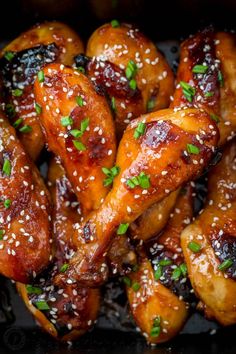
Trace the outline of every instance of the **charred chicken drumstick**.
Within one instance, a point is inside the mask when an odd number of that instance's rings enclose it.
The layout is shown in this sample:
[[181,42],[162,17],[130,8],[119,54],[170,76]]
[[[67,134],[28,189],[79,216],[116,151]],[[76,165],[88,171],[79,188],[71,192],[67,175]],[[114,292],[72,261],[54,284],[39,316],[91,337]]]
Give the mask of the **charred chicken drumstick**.
[[[110,244],[112,236],[116,230],[118,234],[123,232],[127,229],[128,225],[153,204],[161,200],[171,192],[190,179],[198,175],[209,161],[212,155],[218,139],[218,134],[216,126],[212,124],[208,115],[197,110],[187,110],[174,112],[173,110],[165,110],[145,115],[134,121],[128,126],[120,143],[117,156],[116,164],[120,169],[120,173],[114,181],[112,189],[97,212],[92,213],[86,221],[76,231],[74,236],[78,244],[78,252],[72,260],[69,270],[71,277],[82,282],[93,284],[97,280],[102,280],[105,271],[101,256],[105,254]],[[140,124],[145,124],[145,133],[137,138],[135,133]]]
[[158,343],[168,341],[177,334],[183,326],[187,318],[188,312],[188,301],[191,300],[191,287],[188,280],[186,279],[187,271],[180,243],[180,238],[181,232],[191,220],[193,211],[193,204],[192,189],[189,185],[184,191],[182,190],[177,200],[175,209],[166,226],[162,233],[153,239],[146,245],[149,255],[152,259],[152,263],[146,258],[145,254],[141,254],[140,266],[137,271],[131,273],[128,278],[124,278],[127,285],[126,287],[131,311],[136,322],[143,334],[150,343]]
[[41,271],[45,268],[49,261],[51,247],[50,242],[50,199],[46,188],[36,168],[26,154],[21,144],[16,136],[14,128],[11,127],[3,113],[0,113],[0,163],[1,167],[0,178],[0,188],[1,192],[0,199],[0,272],[5,276],[16,281],[20,281],[24,283],[28,282],[32,279]]
[[[236,116],[234,93],[235,91],[233,82],[235,61],[234,58],[234,35],[226,33],[216,33],[208,29],[184,41],[181,46],[181,54],[180,63],[177,74],[177,87],[171,107],[187,107],[185,106],[202,108],[210,114],[211,118],[217,122],[221,137],[220,144],[222,145],[234,135]],[[159,203],[153,206],[143,213],[130,227],[133,237],[137,237],[146,240],[162,229],[167,221],[170,213],[173,208],[178,193],[177,191]]]
[[[212,119],[217,122],[220,133],[220,145],[224,144],[234,136],[236,127],[235,90],[234,80],[235,74],[235,35],[231,33],[220,32],[216,33],[211,29],[207,29],[184,41],[181,47],[181,58],[177,76],[178,85],[174,97],[173,106],[196,106],[202,108],[209,113]],[[234,148],[232,144],[232,148],[228,147],[222,162],[210,172],[209,189],[209,203],[214,202],[214,206],[207,206],[205,211],[199,217],[198,221],[184,231],[183,236],[184,253],[188,258],[188,266],[193,287],[202,302],[201,306],[209,317],[214,317],[223,324],[230,324],[235,322],[235,317],[233,313],[235,305],[232,300],[233,288],[227,287],[232,281],[220,282],[223,275],[217,267],[219,260],[223,260],[218,256],[223,252],[225,256],[228,251],[233,249],[233,239],[228,242],[220,228],[219,240],[214,237],[216,224],[212,219],[217,218],[221,210],[217,206],[218,198],[227,203],[223,193],[228,195],[227,190],[220,187],[226,181],[234,178],[233,167],[233,154]],[[194,252],[189,249],[190,237],[194,243],[201,244],[207,245],[203,252],[196,252],[196,260],[192,261]],[[222,211],[221,222],[225,222],[224,228],[234,225],[229,212],[223,212],[225,207],[222,202]],[[204,226],[203,221],[208,219],[207,226]],[[199,223],[199,234],[194,233],[197,229]],[[216,295],[217,289],[221,289],[220,293]],[[212,263],[207,261],[212,256]],[[214,177],[214,173],[218,173],[218,177]],[[234,204],[228,201],[228,205]],[[198,236],[200,240],[194,240]],[[232,193],[234,188],[232,183]],[[190,232],[191,227],[194,232]],[[228,232],[232,235],[233,231]]]
[[[73,244],[72,236],[74,231],[73,226],[81,217],[81,212],[79,204],[75,195],[72,191],[70,184],[61,165],[54,158],[50,164],[48,177],[50,185],[50,189],[54,205],[53,222],[54,227],[55,255],[53,262],[45,272],[35,279],[31,285],[26,285],[18,283],[17,287],[26,305],[42,328],[47,332],[54,337],[62,341],[74,340],[86,332],[95,322],[99,308],[100,302],[100,292],[98,288],[87,288],[81,287],[76,284],[63,284],[63,287],[58,286],[56,280],[56,274],[65,272],[68,266],[68,262],[76,250]],[[126,239],[123,234],[120,238],[115,238],[113,242],[108,254],[109,260],[113,274],[121,273],[125,271],[129,263],[136,264],[136,259],[133,250],[128,247]]]
[[55,281],[55,275],[59,272],[63,273],[68,268],[68,261],[76,250],[73,244],[72,236],[73,232],[73,226],[81,217],[80,207],[75,195],[71,190],[71,186],[65,175],[65,171],[60,164],[56,163],[56,159],[53,159],[50,164],[48,177],[54,206],[53,220],[54,230],[54,241],[55,255],[53,262],[45,272],[35,279],[33,284],[25,286],[26,285],[18,283],[17,287],[26,305],[34,316],[37,321],[43,328],[47,332],[54,337],[63,341],[74,340],[83,334],[93,325],[98,313],[100,302],[100,293],[99,289],[78,287],[77,284],[67,284],[60,288]]
[[[65,68],[58,64],[54,64],[44,69],[49,73],[54,86],[48,81],[46,75],[43,85],[36,80],[36,85],[44,86],[53,90],[55,99],[53,109],[49,102],[49,109],[42,113],[42,121],[49,130],[46,130],[49,148],[61,155],[69,176],[73,176],[74,188],[78,197],[79,204],[69,181],[65,175],[64,169],[54,162],[50,164],[49,180],[52,185],[51,190],[54,203],[54,212],[53,219],[55,243],[55,257],[50,270],[30,287],[30,293],[27,295],[27,287],[20,285],[18,287],[28,307],[44,328],[55,337],[63,341],[76,338],[85,332],[95,322],[100,302],[100,289],[81,287],[69,281],[60,285],[57,280],[66,270],[69,266],[68,262],[76,250],[76,245],[73,238],[74,228],[79,226],[82,219],[92,210],[98,208],[104,196],[108,193],[110,184],[106,179],[105,172],[113,167],[116,150],[114,124],[106,101],[103,96],[98,96],[93,86],[85,76],[69,68]],[[39,305],[42,300],[46,303],[45,308],[41,309]],[[51,114],[50,121],[47,121],[47,115]],[[106,148],[113,151],[108,155]],[[35,285],[37,290],[40,294],[34,293]]]
[[34,81],[37,74],[39,81],[43,80],[41,68],[46,64],[52,62],[56,62],[68,65],[72,65],[74,56],[83,51],[83,46],[81,40],[74,31],[64,24],[57,22],[47,22],[38,25],[23,33],[2,50],[0,56],[0,71],[5,93],[4,102],[3,106],[11,122],[16,129],[20,139],[24,147],[33,160],[37,158],[44,145],[44,141],[40,126],[37,118],[40,111],[40,106],[35,105],[33,86]]
[[184,106],[201,108],[207,111],[213,120],[217,122],[220,133],[220,140],[219,144],[222,145],[229,140],[235,135],[236,127],[236,108],[235,104],[236,92],[235,80],[236,76],[236,59],[235,34],[223,32],[215,32],[211,29],[207,29],[198,33],[194,36],[184,41],[181,46],[181,50],[180,63],[177,74],[177,88],[175,92],[172,107],[180,107]]
[[105,98],[97,93],[89,80],[86,76],[71,68],[56,64],[51,64],[43,69],[44,77],[44,82],[35,81],[35,95],[37,103],[43,108],[40,117],[41,123],[45,131],[46,138],[49,148],[56,156],[60,156],[65,170],[79,201],[80,201],[83,215],[87,215],[92,210],[97,209],[107,193],[107,187],[103,182],[106,178],[106,174],[118,173],[118,170],[110,171],[113,165],[116,149],[114,127],[112,116]]
[[236,148],[235,139],[225,147],[222,160],[210,171],[208,182],[208,201],[206,207],[193,224],[189,225],[183,232],[181,236],[181,242],[191,282],[196,294],[202,302],[202,307],[207,317],[214,318],[222,324],[227,325],[236,323],[236,285],[235,276],[236,215],[235,211],[236,201]]
[[161,201],[153,205],[146,210],[145,210],[143,214],[133,222],[130,226],[130,232],[133,238],[138,238],[144,241],[146,241],[154,236],[160,232],[165,226],[174,207],[179,193],[179,189],[170,194],[169,196],[165,198]]
[[[100,27],[93,33],[88,42],[86,51],[86,55],[91,58],[86,65],[86,72],[93,82],[104,90],[108,95],[111,101],[111,106],[113,110],[116,124],[116,132],[120,139],[124,130],[131,120],[138,117],[145,112],[158,110],[169,106],[170,97],[173,93],[174,87],[174,79],[173,74],[167,62],[160,52],[156,49],[155,45],[136,28],[128,24],[119,24],[117,21],[114,27],[114,21]],[[79,57],[77,63],[79,66]]]

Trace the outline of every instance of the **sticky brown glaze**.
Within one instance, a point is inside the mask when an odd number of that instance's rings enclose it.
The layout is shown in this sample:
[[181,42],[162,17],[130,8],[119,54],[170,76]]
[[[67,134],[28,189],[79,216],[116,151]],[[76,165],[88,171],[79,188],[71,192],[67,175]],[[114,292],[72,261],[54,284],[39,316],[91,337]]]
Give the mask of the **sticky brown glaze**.
[[[183,253],[180,244],[180,235],[184,228],[191,222],[193,214],[193,189],[190,184],[182,189],[177,199],[174,210],[170,217],[166,226],[162,232],[147,243],[147,248],[150,260],[151,258],[154,270],[160,269],[161,277],[160,275],[159,281],[165,286],[178,296],[185,301],[189,301],[192,297],[191,292],[191,287],[186,277],[187,272],[180,272],[180,276],[175,278],[175,269],[178,268],[185,263]],[[164,265],[159,265],[164,260],[168,260],[170,264]]]
[[[100,303],[100,293],[99,289],[85,288],[79,287],[75,284],[66,284],[62,287],[58,286],[56,279],[56,275],[61,272],[75,251],[71,236],[73,233],[73,226],[81,217],[81,212],[75,195],[71,189],[71,185],[65,175],[65,170],[53,159],[50,164],[48,177],[54,206],[53,222],[54,228],[55,256],[52,263],[49,268],[34,281],[33,285],[40,294],[32,293],[27,293],[27,286],[18,283],[17,287],[26,305],[44,330],[56,338],[63,341],[74,340],[86,332],[94,323],[96,319]],[[41,311],[37,307],[37,303],[42,300],[45,301],[50,309]]]
[[[236,112],[235,99],[236,91],[235,82],[236,68],[235,61],[236,57],[235,42],[235,34],[222,32],[215,33],[212,28],[204,30],[186,40],[181,44],[181,49],[180,62],[177,74],[177,85],[174,96],[174,100],[171,106],[174,107],[180,106],[197,107],[204,109],[211,115],[212,119],[217,120],[220,133],[220,140],[219,144],[222,145],[234,136],[236,128]],[[195,92],[190,100],[187,99],[180,84],[181,81],[186,83],[193,87]],[[195,65],[204,65],[208,67],[205,73],[193,73]]]
[[[48,263],[50,254],[50,214],[51,210],[48,192],[36,168],[26,154],[16,136],[15,131],[9,124],[4,115],[0,112],[0,188],[1,192],[0,201],[0,222],[1,226],[0,253],[0,272],[5,276],[17,281],[27,282],[34,277],[45,268]],[[6,169],[6,163],[8,163],[8,169]]]
[[[48,183],[49,189],[53,203],[54,207],[53,216],[53,222],[55,245],[55,256],[60,262],[59,266],[63,265],[66,259],[71,257],[71,255],[75,250],[73,244],[72,236],[73,230],[73,224],[80,221],[82,217],[81,212],[80,205],[74,193],[70,183],[65,174],[65,171],[61,164],[59,159],[54,157],[50,161],[48,173]],[[63,255],[64,259],[61,259]]]
[[[74,234],[74,241],[78,248],[76,254],[71,261],[71,266],[68,272],[75,281],[94,286],[94,283],[103,282],[106,274],[106,264],[104,264],[104,257],[111,242],[112,236],[120,224],[129,224],[139,217],[148,207],[161,200],[188,180],[199,175],[209,161],[213,154],[214,148],[218,140],[218,133],[217,128],[206,113],[195,110],[176,111],[169,109],[145,115],[132,122],[126,130],[119,146],[116,165],[120,167],[120,172],[114,181],[113,187],[98,210],[90,215],[81,226],[79,225]],[[130,179],[138,175],[143,172],[150,182],[149,188],[144,189],[138,185],[132,189],[127,184]],[[134,136],[135,130],[140,122],[145,123],[145,133],[136,140]],[[191,154],[187,152],[187,144],[192,144],[198,147],[199,154]]]
[[[60,157],[69,179],[81,205],[83,215],[98,207],[107,193],[107,187],[104,186],[103,182],[106,177],[102,171],[102,167],[112,168],[116,151],[114,125],[112,117],[107,103],[104,97],[98,94],[89,80],[86,76],[73,69],[57,64],[51,64],[44,68],[45,81],[41,84],[36,79],[35,86],[35,92],[36,100],[42,108],[42,112],[40,116],[40,120],[44,129],[46,140],[50,150]],[[81,130],[81,122],[87,119],[89,120],[88,126],[79,139],[72,136],[71,131],[77,130]],[[61,119],[66,116],[71,118],[72,124],[65,127],[61,124]],[[83,144],[84,150],[78,150],[74,144],[79,142]],[[80,106],[76,101],[76,97],[81,97],[83,102]]]
[[[56,250],[55,250],[57,259],[60,260],[60,266],[63,265],[62,256],[60,256],[66,254],[66,258],[70,259],[73,255],[76,249],[73,243],[72,236],[74,232],[74,227],[77,227],[83,218],[81,214],[80,206],[69,182],[65,175],[65,171],[57,160],[53,159],[51,162],[48,176],[51,194],[53,198],[57,197],[53,204],[57,206],[57,210],[54,217],[54,228],[56,236]],[[115,235],[107,255],[107,260],[109,267],[109,274],[112,276],[123,275],[129,272],[137,263],[137,259],[134,247],[127,236],[123,235]],[[58,175],[57,179],[55,178],[56,174]],[[57,185],[54,183],[52,182],[56,181]]]
[[139,87],[131,88],[125,74],[125,70],[114,64],[108,61],[102,61],[98,59],[91,59],[87,66],[86,73],[94,84],[97,90],[101,90],[107,94],[115,120],[117,137],[119,141],[127,125],[133,119],[146,112],[143,102],[143,98]]
[[[35,109],[35,100],[33,90],[33,85],[36,75],[44,65],[54,61],[68,65],[72,65],[74,56],[83,51],[83,45],[80,39],[74,31],[64,24],[57,22],[45,22],[34,27],[22,34],[3,49],[0,54],[0,69],[5,89],[5,96],[3,99],[5,110],[13,124],[20,118],[20,123],[17,127],[19,137],[23,145],[34,161],[37,158],[44,144],[44,138],[38,120],[38,115]],[[29,126],[29,132],[20,131],[25,126]],[[19,96],[15,96],[14,93],[17,88]],[[10,52],[13,58],[7,56]]]
[[[180,331],[186,321],[188,314],[188,303],[192,298],[190,284],[186,276],[184,259],[180,243],[180,237],[182,230],[191,222],[193,211],[193,206],[192,187],[188,184],[183,195],[182,191],[178,197],[174,211],[161,235],[157,235],[154,239],[149,241],[146,246],[151,262],[146,258],[141,258],[141,266],[136,272],[130,273],[130,284],[126,288],[132,314],[141,331],[150,343],[158,343],[168,341]],[[153,320],[159,316],[161,318],[160,325],[161,329],[160,334],[156,336],[152,334]],[[138,291],[134,288],[137,283],[140,287]],[[161,262],[170,262],[165,265]],[[176,276],[179,269],[178,277]],[[180,271],[184,268],[184,272]]]
[[[167,288],[155,280],[153,269],[150,262],[147,258],[144,258],[141,263],[138,271],[132,273],[132,284],[139,284],[140,287],[138,291],[134,291],[131,287],[127,287],[128,298],[132,314],[138,327],[140,328],[142,333],[149,343],[161,343],[169,340],[178,334],[187,318],[187,310],[184,302],[175,295]],[[154,321],[158,316],[161,316],[160,321],[161,330],[159,336],[155,337],[150,335],[153,327]]]
[[177,191],[172,192],[168,197],[157,203],[153,205],[149,208],[134,222],[130,226],[129,230],[133,238],[137,238],[146,241],[154,236],[160,232],[164,228],[175,205],[179,190],[175,190]]
[[[234,140],[225,149],[222,159],[218,165],[212,169],[209,176],[208,185],[209,190],[208,201],[205,208],[193,224],[187,227],[183,232],[181,236],[181,242],[190,277],[191,282],[196,294],[203,304],[203,308],[207,317],[214,318],[222,324],[227,325],[236,323],[236,293],[235,270],[236,265],[235,254],[236,216],[235,212],[236,194],[236,146]],[[189,246],[189,242],[195,242],[201,247],[200,251],[196,253],[192,252]],[[218,268],[225,260],[230,260],[233,264],[229,267],[222,270]]]
[[[162,55],[156,48],[154,44],[147,38],[136,28],[129,24],[121,24],[115,28],[110,24],[105,24],[96,30],[90,38],[87,45],[86,54],[94,59],[89,66],[88,74],[95,83],[103,86],[108,93],[109,97],[115,101],[115,108],[114,112],[118,137],[120,138],[124,130],[131,120],[150,110],[154,111],[159,109],[168,107],[174,87],[174,80],[172,71]],[[137,65],[137,73],[131,78],[126,76],[126,67],[131,60]],[[135,80],[137,87],[130,88],[130,80]]]
[[221,70],[223,78],[222,85],[220,92],[220,114],[224,123],[224,126],[219,124],[219,128],[221,136],[220,140],[222,143],[226,140],[230,140],[231,138],[235,136],[236,130],[236,106],[235,102],[236,96],[236,87],[235,83],[236,77],[236,35],[232,33],[218,32],[215,37],[216,49],[216,54],[221,63]]
[[135,247],[132,243],[130,239],[127,235],[115,235],[111,242],[111,245],[108,251],[106,259],[109,268],[109,272],[110,276],[124,275],[129,273],[135,267],[137,263],[137,257]]
[[[48,177],[49,181],[51,194],[54,200],[54,204],[57,207],[54,218],[54,226],[56,237],[56,255],[59,260],[62,254],[66,254],[66,258],[69,259],[73,256],[75,249],[73,242],[72,236],[74,232],[74,227],[80,223],[83,218],[79,204],[69,181],[65,175],[65,171],[57,159],[53,159],[50,164]],[[110,275],[123,275],[130,271],[137,262],[136,254],[133,245],[131,245],[129,238],[123,235],[115,235],[107,255]],[[63,261],[60,261],[60,265],[62,265]]]

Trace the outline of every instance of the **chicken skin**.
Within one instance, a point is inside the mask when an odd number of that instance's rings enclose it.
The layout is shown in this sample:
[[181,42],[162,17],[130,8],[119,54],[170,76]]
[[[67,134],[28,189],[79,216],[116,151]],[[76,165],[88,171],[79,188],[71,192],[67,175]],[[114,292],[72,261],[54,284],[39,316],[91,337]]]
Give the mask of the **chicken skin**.
[[25,283],[32,279],[41,271],[46,267],[49,261],[51,247],[50,244],[50,236],[51,232],[50,223],[50,216],[51,210],[50,199],[46,188],[36,168],[26,154],[21,144],[16,136],[14,128],[11,127],[3,113],[0,113],[0,163],[1,167],[0,178],[0,188],[1,192],[0,201],[0,221],[1,225],[0,236],[0,270],[1,274],[11,279]]
[[[207,29],[184,41],[181,45],[181,51],[180,62],[177,74],[177,86],[171,107],[198,107],[207,111],[213,120],[217,122],[220,133],[220,143],[221,147],[225,142],[233,137],[234,132],[236,108],[234,102],[234,71],[235,62],[234,57],[234,35],[226,33],[214,33],[212,29]],[[131,225],[132,235],[146,240],[156,232],[159,232],[165,224],[169,214],[173,208],[177,195],[171,195],[145,212],[136,222]]]
[[118,170],[111,171],[113,166],[116,152],[116,146],[114,124],[109,107],[104,97],[96,92],[93,86],[87,77],[74,69],[57,64],[51,64],[44,68],[44,82],[35,81],[35,95],[37,103],[42,107],[42,111],[40,115],[40,121],[45,132],[45,136],[49,148],[55,155],[60,156],[63,165],[77,197],[80,202],[83,215],[87,215],[92,210],[97,209],[104,198],[110,185],[108,180],[110,174],[118,173]]
[[[169,109],[145,115],[134,121],[127,128],[119,146],[116,163],[119,168],[119,174],[114,180],[113,187],[98,210],[90,214],[81,225],[77,226],[73,236],[77,249],[75,256],[71,260],[65,279],[69,276],[70,280],[91,286],[101,283],[106,279],[107,268],[104,258],[109,247],[114,233],[123,234],[127,231],[128,226],[151,205],[161,200],[184,183],[200,174],[213,155],[214,149],[218,140],[218,130],[207,114],[193,109],[176,111]],[[145,132],[137,138],[136,132],[141,123],[145,125]]]
[[208,180],[208,201],[203,211],[194,222],[185,229],[181,236],[181,242],[191,282],[196,294],[202,302],[201,306],[205,312],[206,316],[215,319],[223,325],[228,325],[236,323],[236,281],[235,283],[236,271],[235,251],[236,243],[236,216],[235,212],[236,198],[236,147],[235,140],[225,147],[222,160],[211,170]]
[[80,207],[75,195],[72,191],[70,183],[66,177],[65,172],[61,165],[57,163],[55,158],[50,163],[48,178],[49,184],[54,206],[53,220],[54,230],[54,251],[55,255],[53,262],[45,272],[35,279],[33,284],[25,286],[26,285],[18,283],[17,287],[26,305],[44,330],[57,339],[63,341],[74,340],[83,334],[93,325],[98,313],[100,302],[100,293],[99,289],[87,288],[80,287],[75,284],[67,284],[62,287],[58,286],[55,280],[56,273],[63,273],[68,266],[68,261],[75,251],[71,236],[73,233],[73,226],[81,217]]
[[172,107],[180,107],[184,106],[201,108],[205,110],[210,114],[212,119],[218,123],[220,134],[220,138],[219,145],[223,145],[235,135],[236,127],[236,107],[235,103],[236,93],[236,87],[235,83],[236,73],[236,55],[235,34],[223,32],[215,32],[210,28],[198,33],[186,40],[181,45],[181,51],[180,62],[177,74],[177,87],[174,96]]
[[[44,68],[45,78],[43,84],[36,79],[35,85],[36,89],[36,99],[42,106],[41,122],[45,131],[48,145],[51,150],[59,156],[64,164],[66,171],[55,160],[51,163],[49,171],[49,182],[54,204],[54,211],[53,218],[55,245],[55,257],[49,270],[38,278],[30,288],[31,293],[27,294],[27,287],[18,284],[19,290],[28,307],[45,330],[58,339],[65,341],[77,338],[88,330],[95,323],[100,303],[100,290],[95,288],[82,287],[75,283],[68,281],[64,283],[59,282],[60,274],[65,274],[70,261],[77,249],[73,237],[74,231],[90,211],[97,209],[109,190],[112,181],[108,183],[109,176],[104,173],[113,167],[116,148],[113,120],[105,99],[97,94],[89,80],[83,75],[72,69],[58,64],[53,64]],[[42,300],[46,302],[45,308],[41,309],[38,305]],[[53,93],[54,101],[47,102],[44,97],[50,98]],[[71,184],[65,174],[71,177]],[[75,142],[80,143],[79,149]],[[47,92],[42,94],[42,89]],[[36,288],[36,295],[33,289]]]
[[137,238],[146,241],[148,240],[160,232],[164,228],[168,221],[170,215],[175,205],[179,192],[179,190],[173,192],[168,196],[161,201],[153,205],[149,208],[136,220],[130,225],[130,232],[133,238]]
[[[168,64],[165,59],[152,42],[142,34],[139,30],[130,24],[120,23],[112,21],[113,22],[104,25],[97,29],[91,36],[87,44],[86,55],[93,59],[88,61],[86,68],[86,72],[93,82],[103,88],[109,96],[115,119],[117,136],[121,138],[124,130],[131,120],[138,117],[144,113],[168,107],[174,88],[174,79],[173,74]],[[76,65],[80,65],[79,57]]]
[[193,209],[193,205],[192,188],[189,186],[178,196],[175,209],[166,226],[162,233],[147,243],[146,248],[151,259],[151,263],[142,253],[139,268],[124,279],[126,283],[126,288],[131,311],[134,318],[148,342],[153,343],[161,343],[169,340],[179,332],[183,326],[187,318],[189,306],[187,302],[191,299],[191,286],[186,278],[187,270],[180,244],[180,238],[181,232],[192,219]]
[[25,149],[34,161],[37,159],[44,145],[44,138],[38,120],[38,115],[40,111],[40,107],[35,104],[33,89],[33,84],[37,75],[40,81],[43,80],[41,69],[46,64],[52,62],[56,62],[68,65],[72,65],[74,56],[79,53],[83,52],[83,46],[81,40],[74,31],[64,24],[57,22],[45,22],[34,27],[23,33],[4,48],[0,54],[0,69],[1,79],[3,83],[5,96],[3,100],[3,107],[11,122],[16,129],[19,137]]
[[[233,145],[226,148],[223,159],[210,173],[208,185],[209,189],[209,204],[196,221],[183,232],[182,242],[192,284],[196,293],[202,301],[202,307],[208,317],[216,318],[219,322],[225,325],[235,323],[234,304],[232,300],[233,288],[229,288],[232,280],[226,281],[225,276],[218,268],[219,262],[224,260],[217,256],[229,249],[233,250],[233,241],[223,241],[226,237],[219,235],[219,239],[213,235],[226,232],[227,225],[233,225],[233,212],[224,211],[224,203],[230,206],[231,202],[225,199],[224,192],[227,196],[227,183],[234,178],[233,165],[233,158],[234,149]],[[177,75],[177,85],[172,106],[177,107],[185,106],[201,108],[208,112],[213,120],[218,124],[220,135],[219,146],[223,145],[235,135],[236,123],[235,88],[234,80],[235,74],[235,34],[223,32],[214,32],[211,27],[182,42],[180,63]],[[195,253],[190,249],[192,244],[197,244]],[[222,186],[225,180],[225,190]],[[197,251],[202,245],[203,249]],[[222,211],[220,206],[222,201]],[[212,220],[216,218],[216,223]],[[228,232],[232,235],[233,231]]]

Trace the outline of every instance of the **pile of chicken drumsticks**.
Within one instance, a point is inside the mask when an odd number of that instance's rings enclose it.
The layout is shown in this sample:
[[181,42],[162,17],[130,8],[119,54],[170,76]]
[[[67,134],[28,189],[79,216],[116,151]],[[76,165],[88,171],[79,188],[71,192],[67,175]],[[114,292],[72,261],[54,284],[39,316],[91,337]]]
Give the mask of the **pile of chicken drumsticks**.
[[[153,43],[134,26],[113,20],[97,29],[90,38],[85,51],[82,42],[76,33],[66,25],[58,22],[47,22],[36,26],[22,34],[3,49],[0,56],[1,97],[0,130],[0,273],[14,281],[26,305],[40,325],[52,336],[63,341],[75,340],[93,326],[97,318],[101,301],[100,288],[107,280],[118,277],[125,288],[131,313],[137,325],[149,343],[158,343],[170,340],[180,331],[188,318],[192,302],[209,317],[224,325],[236,324],[236,143],[233,139],[236,128],[236,34],[215,31],[209,27],[181,43],[180,61],[176,79],[165,59]],[[194,215],[193,204],[196,193],[194,180],[204,173],[208,178],[208,192],[204,206],[199,215]],[[47,148],[48,178],[43,180],[37,167],[39,157]],[[222,154],[220,161],[213,163],[219,150]]]

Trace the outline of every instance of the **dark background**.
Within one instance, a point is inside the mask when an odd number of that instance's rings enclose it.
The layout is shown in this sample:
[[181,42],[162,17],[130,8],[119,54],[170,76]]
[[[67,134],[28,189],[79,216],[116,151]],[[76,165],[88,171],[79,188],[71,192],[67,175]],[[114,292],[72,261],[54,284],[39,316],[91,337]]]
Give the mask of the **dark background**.
[[78,30],[82,38],[86,39],[96,27],[108,20],[115,18],[124,21],[129,21],[137,23],[145,33],[153,39],[157,40],[176,39],[194,32],[200,27],[210,23],[214,23],[218,29],[235,28],[236,3],[235,0],[182,0],[172,1],[164,0],[160,1],[156,0],[152,1],[148,0],[3,0],[1,3],[0,26],[0,39],[5,40],[18,35],[20,31],[26,29],[37,21],[58,19],[67,22],[76,29]]
[[[3,45],[37,22],[45,20],[62,20],[78,31],[79,34],[85,42],[92,32],[99,26],[105,22],[115,18],[119,20],[136,23],[142,31],[158,44],[168,57],[170,63],[175,62],[178,55],[177,43],[182,39],[200,28],[212,24],[219,30],[236,29],[236,0],[181,0],[177,1],[123,0],[5,0],[1,2],[0,21],[0,44]],[[35,325],[31,316],[25,308],[10,282],[0,277],[0,354],[12,353],[23,354],[65,354],[69,353],[74,354],[159,354],[236,354],[235,327],[218,329],[215,335],[208,335],[211,330],[217,328],[214,322],[206,321],[199,315],[193,315],[181,334],[170,343],[153,348],[146,345],[145,340],[130,327],[129,332],[125,332],[125,326],[121,326],[119,321],[115,321],[113,314],[109,320],[103,314],[100,319],[98,328],[82,337],[74,347],[70,349],[57,343],[42,333]],[[116,310],[122,313],[125,305],[118,301]],[[106,313],[106,308],[102,311]]]

